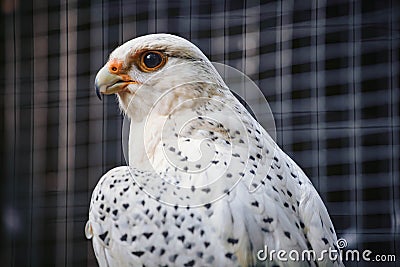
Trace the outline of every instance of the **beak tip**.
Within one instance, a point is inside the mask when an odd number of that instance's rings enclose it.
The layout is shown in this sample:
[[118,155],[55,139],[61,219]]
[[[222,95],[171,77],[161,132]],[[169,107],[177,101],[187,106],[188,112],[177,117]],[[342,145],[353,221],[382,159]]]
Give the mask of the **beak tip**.
[[101,100],[99,101],[102,101],[102,97],[100,92],[100,88],[97,86],[95,86],[95,89],[97,97]]

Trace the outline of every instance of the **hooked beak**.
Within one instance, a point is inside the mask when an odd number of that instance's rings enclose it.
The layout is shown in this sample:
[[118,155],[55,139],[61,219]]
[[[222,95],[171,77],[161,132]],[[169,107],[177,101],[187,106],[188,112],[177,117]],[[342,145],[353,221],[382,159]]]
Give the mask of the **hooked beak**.
[[131,78],[127,75],[123,75],[113,74],[109,72],[107,65],[106,64],[97,74],[95,80],[95,88],[96,94],[101,101],[102,99],[101,93],[102,94],[106,94],[106,95],[120,92],[126,90],[126,87],[130,84],[136,84],[139,82],[131,80]]

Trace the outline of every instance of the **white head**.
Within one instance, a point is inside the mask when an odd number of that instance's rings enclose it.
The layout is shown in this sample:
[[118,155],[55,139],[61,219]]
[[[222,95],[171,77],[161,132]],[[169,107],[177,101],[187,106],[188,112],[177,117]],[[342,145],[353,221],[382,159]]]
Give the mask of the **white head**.
[[[157,103],[159,115],[168,115],[172,109],[186,100],[201,97],[211,97],[217,93],[216,88],[222,89],[226,87],[222,79],[205,55],[192,43],[180,37],[168,34],[151,34],[130,40],[114,50],[105,66],[97,73],[95,84],[96,92],[101,100],[101,94],[117,94],[121,108],[133,121],[142,121],[153,106]],[[211,84],[214,86],[199,86],[199,82]]]

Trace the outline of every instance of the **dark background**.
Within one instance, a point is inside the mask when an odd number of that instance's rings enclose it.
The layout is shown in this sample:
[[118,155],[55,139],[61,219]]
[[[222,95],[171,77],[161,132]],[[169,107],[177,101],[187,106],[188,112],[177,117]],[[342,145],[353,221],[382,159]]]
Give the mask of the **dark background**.
[[[348,240],[348,248],[369,249],[375,254],[397,254],[397,263],[372,263],[368,266],[400,266],[399,133],[399,2],[394,0],[372,1],[227,1],[162,0],[140,1],[68,1],[50,0],[24,1],[2,0],[1,4],[0,31],[0,206],[1,219],[0,256],[2,266],[95,266],[91,243],[84,238],[84,230],[91,193],[99,178],[107,170],[124,163],[121,147],[121,128],[123,120],[114,97],[106,97],[102,103],[95,96],[93,86],[95,74],[116,46],[136,36],[157,32],[174,33],[191,40],[213,61],[224,63],[239,69],[251,77],[261,89],[269,102],[276,120],[278,144],[305,170],[326,203],[339,236]],[[365,262],[353,263],[348,266],[366,266]]]

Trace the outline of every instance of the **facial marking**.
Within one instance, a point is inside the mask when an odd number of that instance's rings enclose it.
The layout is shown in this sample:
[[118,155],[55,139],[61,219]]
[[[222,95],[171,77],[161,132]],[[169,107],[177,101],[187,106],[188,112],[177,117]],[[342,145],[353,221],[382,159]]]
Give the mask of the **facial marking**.
[[111,74],[113,74],[118,75],[121,79],[122,81],[127,82],[124,86],[124,88],[129,84],[138,84],[140,83],[132,79],[129,75],[124,73],[123,62],[122,60],[114,59],[113,59],[109,61],[108,65],[108,69]]
[[131,57],[132,62],[136,65],[139,70],[143,72],[153,72],[158,70],[162,68],[167,62],[168,58],[166,54],[162,51],[157,50],[153,50],[143,49],[144,50],[139,50],[134,53]]
[[121,70],[122,72],[123,65],[123,61],[116,59],[112,59],[111,61],[110,59],[109,66],[109,72],[113,74],[120,74]]

